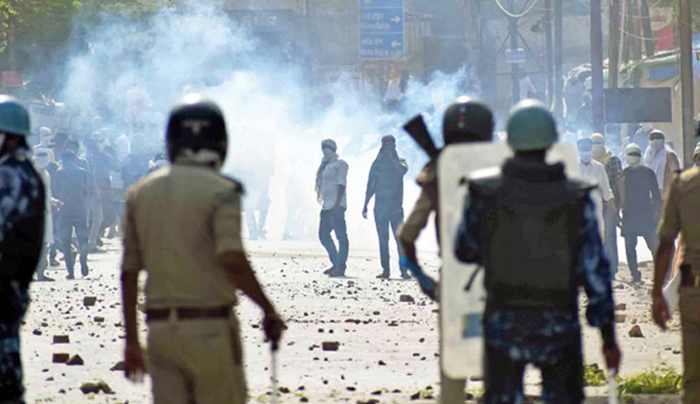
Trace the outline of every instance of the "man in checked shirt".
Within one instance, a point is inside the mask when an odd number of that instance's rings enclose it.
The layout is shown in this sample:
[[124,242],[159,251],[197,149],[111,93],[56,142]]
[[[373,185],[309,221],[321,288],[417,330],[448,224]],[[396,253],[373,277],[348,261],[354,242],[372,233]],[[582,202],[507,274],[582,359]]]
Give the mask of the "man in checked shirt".
[[485,286],[488,296],[483,320],[485,348],[484,372],[486,404],[523,403],[523,375],[526,364],[533,364],[541,369],[543,381],[543,399],[545,403],[576,404],[583,402],[583,369],[578,304],[579,287],[583,286],[589,298],[587,317],[590,324],[601,329],[604,344],[603,351],[608,368],[618,371],[621,355],[614,335],[614,307],[610,267],[604,252],[588,185],[566,178],[563,164],[545,164],[546,150],[557,141],[556,122],[543,104],[526,99],[513,108],[508,123],[508,142],[515,152],[515,157],[507,160],[498,176],[471,179],[463,220],[458,230],[455,253],[461,261],[482,264],[485,269]]

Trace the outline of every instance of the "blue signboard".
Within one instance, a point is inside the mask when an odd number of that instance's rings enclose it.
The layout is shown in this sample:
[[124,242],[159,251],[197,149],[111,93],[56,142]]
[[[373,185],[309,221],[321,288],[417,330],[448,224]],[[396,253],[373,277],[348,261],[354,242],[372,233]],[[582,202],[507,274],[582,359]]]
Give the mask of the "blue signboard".
[[360,32],[359,53],[360,59],[399,59],[404,57],[404,15],[403,0],[360,0],[360,8],[359,24]]

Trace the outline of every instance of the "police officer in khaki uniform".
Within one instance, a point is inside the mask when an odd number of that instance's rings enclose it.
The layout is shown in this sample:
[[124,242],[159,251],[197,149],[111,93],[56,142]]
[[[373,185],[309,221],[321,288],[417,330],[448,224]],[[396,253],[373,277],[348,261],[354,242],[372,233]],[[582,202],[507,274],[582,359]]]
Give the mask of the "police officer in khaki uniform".
[[275,350],[282,333],[283,325],[274,308],[263,292],[246,257],[241,238],[241,185],[219,174],[219,169],[226,155],[227,137],[223,115],[215,104],[196,95],[188,95],[172,110],[167,131],[167,147],[172,166],[157,171],[130,188],[127,194],[124,224],[124,253],[122,265],[122,283],[126,332],[125,369],[127,378],[138,382],[146,370],[139,341],[136,317],[138,271],[145,270],[149,274],[146,289],[146,321],[149,325],[148,344],[148,370],[151,375],[155,403],[244,403],[247,395],[238,322],[232,309],[236,301],[236,289],[241,290],[263,309],[265,315],[263,324],[266,335],[272,342]]
[[[401,259],[401,264],[410,270],[419,282],[421,288],[432,300],[437,300],[435,282],[426,275],[418,265],[415,242],[427,224],[432,212],[435,212],[435,225],[438,243],[440,246],[439,227],[437,168],[437,162],[435,158],[426,165],[416,180],[421,187],[421,193],[409,217],[399,229],[397,233],[404,255]],[[446,110],[443,120],[443,135],[445,145],[474,142],[492,141],[494,122],[490,109],[480,101],[473,99],[461,97]],[[462,379],[450,379],[441,371],[441,403],[464,401],[464,390],[466,381]]]
[[653,294],[653,319],[658,326],[665,330],[671,314],[663,297],[662,290],[666,276],[674,251],[674,241],[681,233],[684,247],[682,250],[681,263],[680,311],[681,315],[684,371],[683,379],[684,389],[683,404],[700,404],[700,211],[697,207],[700,203],[700,167],[695,166],[675,176],[671,184],[665,202],[663,214],[658,228],[659,244],[655,259],[655,272]]

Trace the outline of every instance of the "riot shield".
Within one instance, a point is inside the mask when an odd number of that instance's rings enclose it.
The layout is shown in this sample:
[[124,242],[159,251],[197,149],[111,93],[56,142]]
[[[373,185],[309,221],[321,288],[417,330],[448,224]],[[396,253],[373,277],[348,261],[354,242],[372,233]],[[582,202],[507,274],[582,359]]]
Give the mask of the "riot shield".
[[[512,155],[512,151],[505,142],[462,145],[452,145],[443,150],[439,158],[438,165],[440,216],[440,227],[443,262],[440,285],[440,322],[442,362],[443,372],[452,379],[462,379],[482,374],[483,337],[481,324],[485,303],[485,291],[483,285],[483,271],[475,272],[478,266],[464,264],[458,261],[454,254],[454,243],[458,226],[462,218],[468,180],[477,171],[481,174],[487,172],[498,173],[505,160]],[[548,152],[547,159],[549,163],[562,161],[565,165],[567,175],[571,178],[578,178],[578,158],[576,150],[566,143],[559,142]],[[464,290],[469,283],[469,291]]]

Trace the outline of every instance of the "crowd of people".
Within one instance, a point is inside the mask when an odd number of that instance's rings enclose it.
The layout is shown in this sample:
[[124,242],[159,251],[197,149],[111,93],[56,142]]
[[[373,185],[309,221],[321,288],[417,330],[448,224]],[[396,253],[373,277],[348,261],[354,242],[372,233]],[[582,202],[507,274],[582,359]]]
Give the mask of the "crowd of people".
[[[667,141],[665,133],[648,124],[642,124],[631,140],[629,139],[620,157],[615,155],[606,147],[606,138],[597,132],[590,137],[577,140],[576,144],[580,156],[579,169],[581,174],[585,179],[598,187],[593,197],[596,201],[596,212],[607,255],[615,275],[619,264],[617,240],[617,227],[624,239],[626,256],[633,283],[640,283],[642,279],[638,268],[637,245],[639,237],[643,238],[649,250],[652,254],[657,250],[658,242],[655,232],[661,215],[665,195],[667,195],[674,176],[681,168],[680,158]],[[700,145],[694,150],[694,164],[700,162]]]
[[150,172],[166,164],[167,160],[159,145],[150,144],[143,135],[113,135],[113,131],[103,125],[100,117],[95,117],[92,122],[92,132],[86,137],[44,127],[39,128],[29,139],[34,165],[46,184],[45,252],[42,256],[37,272],[37,280],[42,281],[54,281],[44,273],[48,267],[60,267],[64,261],[68,279],[75,279],[75,260],[79,257],[81,275],[85,277],[89,275],[88,254],[100,253],[104,237],[113,238],[119,235],[120,222],[123,215],[125,190]]
[[[19,348],[20,327],[29,303],[29,286],[35,273],[42,281],[51,244],[64,255],[69,279],[74,277],[75,256],[79,254],[82,276],[88,276],[87,255],[99,249],[99,241],[121,216],[123,248],[121,280],[125,329],[124,375],[134,381],[142,380],[148,361],[155,403],[220,402],[243,404],[247,399],[239,324],[234,309],[240,290],[263,310],[263,330],[275,352],[286,326],[257,280],[242,241],[243,185],[220,172],[228,151],[228,134],[222,110],[213,102],[191,93],[172,109],[166,133],[167,159],[154,155],[141,135],[110,137],[95,129],[85,140],[41,128],[35,147],[30,147],[29,113],[15,98],[0,95],[0,339],[0,402],[23,402],[24,387]],[[683,236],[680,294],[684,369],[684,404],[700,401],[700,377],[698,340],[700,289],[700,217],[696,206],[700,195],[700,147],[695,152],[695,166],[679,174],[680,159],[666,143],[663,132],[651,130],[646,148],[631,142],[624,148],[624,163],[605,147],[605,136],[598,134],[576,141],[585,182],[568,177],[563,163],[548,164],[545,156],[559,138],[556,121],[546,106],[535,100],[523,100],[510,111],[506,142],[514,153],[497,171],[465,178],[469,187],[451,251],[440,251],[484,269],[485,309],[479,318],[483,342],[484,403],[491,404],[523,402],[523,374],[528,364],[541,369],[544,403],[580,403],[584,401],[583,356],[579,309],[581,288],[588,295],[586,317],[590,325],[600,329],[605,363],[613,374],[619,371],[622,355],[615,332],[614,272],[607,251],[617,246],[611,241],[620,220],[634,282],[641,278],[633,251],[641,235],[655,254],[652,315],[656,324],[664,329],[672,311],[662,293],[679,233]],[[419,176],[421,195],[405,224],[399,197],[407,167],[395,151],[395,139],[387,135],[369,174],[363,216],[373,196],[384,278],[388,277],[388,234],[391,227],[398,239],[402,275],[412,274],[429,297],[438,301],[437,283],[420,268],[414,243],[433,212],[439,216],[437,159],[430,160]],[[335,141],[327,139],[320,144],[323,157],[316,176],[316,191],[322,209],[319,236],[333,266],[326,272],[333,277],[345,276],[349,245],[344,222],[348,164],[339,158]],[[445,112],[443,130],[444,145],[493,142],[493,116],[489,107],[476,99],[460,98]],[[141,347],[137,317],[138,278],[141,271],[148,271],[145,311],[148,328],[148,352]],[[452,389],[464,400],[464,382],[442,375],[442,392]],[[419,142],[432,156],[436,146]],[[164,163],[171,167],[147,174]],[[329,237],[335,231],[338,245]]]

